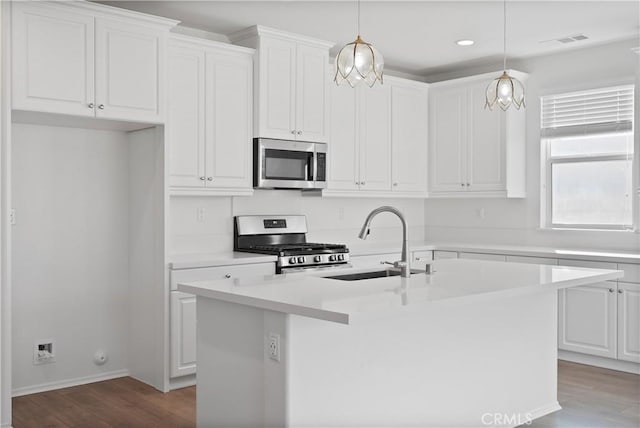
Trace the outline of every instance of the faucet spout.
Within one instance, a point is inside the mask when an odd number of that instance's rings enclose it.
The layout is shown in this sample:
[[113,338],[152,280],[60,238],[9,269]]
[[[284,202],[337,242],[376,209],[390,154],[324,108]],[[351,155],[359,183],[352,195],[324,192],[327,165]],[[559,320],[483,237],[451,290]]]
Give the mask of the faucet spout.
[[403,214],[399,210],[394,207],[388,206],[382,206],[371,211],[368,215],[359,234],[359,238],[365,240],[370,232],[370,225],[374,217],[383,212],[389,212],[395,214],[400,220],[402,224],[402,229],[403,235],[401,260],[393,265],[400,268],[402,277],[409,277],[411,272],[410,265],[409,247],[408,240],[408,227],[407,222]]

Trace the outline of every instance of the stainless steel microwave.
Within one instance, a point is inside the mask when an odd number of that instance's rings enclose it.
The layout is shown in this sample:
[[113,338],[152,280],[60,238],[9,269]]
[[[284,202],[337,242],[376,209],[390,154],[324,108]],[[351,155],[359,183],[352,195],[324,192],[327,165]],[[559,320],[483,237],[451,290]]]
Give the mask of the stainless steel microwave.
[[321,189],[326,187],[326,165],[327,145],[323,143],[318,143],[260,138],[254,138],[253,167],[254,165],[253,184],[255,188],[306,189]]

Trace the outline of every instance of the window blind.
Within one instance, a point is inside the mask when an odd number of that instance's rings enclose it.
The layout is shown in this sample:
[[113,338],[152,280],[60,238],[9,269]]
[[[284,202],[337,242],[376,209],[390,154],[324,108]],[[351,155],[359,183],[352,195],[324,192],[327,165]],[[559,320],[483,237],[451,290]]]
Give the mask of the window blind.
[[541,125],[543,137],[557,137],[599,133],[628,131],[633,129],[634,101],[634,85],[628,85],[585,91],[546,96],[541,98]]

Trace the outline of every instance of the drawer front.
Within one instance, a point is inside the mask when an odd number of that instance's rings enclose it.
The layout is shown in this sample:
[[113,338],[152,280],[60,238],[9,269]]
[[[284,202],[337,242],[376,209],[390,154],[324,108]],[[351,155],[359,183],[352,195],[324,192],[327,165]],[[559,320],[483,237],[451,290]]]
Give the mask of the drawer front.
[[350,262],[353,267],[359,268],[378,267],[386,262],[390,262],[392,263],[401,259],[401,253],[388,253],[386,254],[373,255],[359,256],[354,256],[350,257]]
[[188,269],[171,271],[171,290],[177,290],[178,282],[210,280],[219,280],[227,278],[234,278],[270,275],[275,273],[275,263],[261,263],[257,264],[234,265],[203,268]]
[[552,258],[547,258],[527,256],[512,256],[506,255],[506,262],[512,262],[532,264],[553,265],[557,265],[559,260]]
[[624,271],[624,277],[617,280],[620,282],[633,283],[640,284],[640,264],[618,264],[618,269]]
[[433,252],[433,258],[434,260],[441,259],[451,259],[458,258],[458,253],[455,251],[447,251],[437,250]]
[[506,261],[505,255],[495,254],[476,253],[466,252],[459,252],[459,258],[464,259],[486,260],[493,261]]
[[433,251],[414,251],[413,254],[413,260],[411,261],[418,262],[428,262],[432,260],[433,260]]

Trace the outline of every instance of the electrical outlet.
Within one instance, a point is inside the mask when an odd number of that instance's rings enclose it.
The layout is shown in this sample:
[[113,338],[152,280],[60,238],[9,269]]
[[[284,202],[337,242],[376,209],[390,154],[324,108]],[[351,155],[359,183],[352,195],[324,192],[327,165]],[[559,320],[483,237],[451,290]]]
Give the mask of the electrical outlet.
[[16,211],[15,209],[11,209],[10,212],[10,224],[12,225],[16,225]]
[[33,360],[33,364],[36,365],[51,363],[55,362],[54,346],[54,342],[51,340],[44,340],[35,342],[34,347]]
[[206,212],[205,208],[199,207],[201,208],[197,208],[196,213],[196,217],[198,222],[205,222]]
[[280,362],[280,335],[273,333],[269,333],[268,342],[268,348],[267,350],[270,359]]

